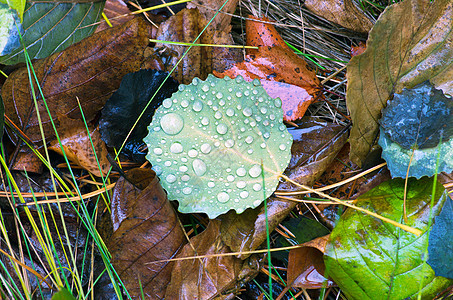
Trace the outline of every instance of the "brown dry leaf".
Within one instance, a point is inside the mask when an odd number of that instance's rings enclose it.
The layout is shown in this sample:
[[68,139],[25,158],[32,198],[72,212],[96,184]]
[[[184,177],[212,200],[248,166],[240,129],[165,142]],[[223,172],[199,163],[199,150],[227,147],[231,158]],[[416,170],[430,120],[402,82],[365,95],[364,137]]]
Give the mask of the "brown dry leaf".
[[[131,15],[127,15],[131,12],[125,3],[121,0],[107,0],[104,7],[103,11],[111,23],[113,27],[120,25],[132,19],[134,17]],[[106,29],[110,27],[102,18],[101,20],[101,24],[97,27],[95,33]]]
[[[179,12],[160,25],[155,39],[176,42],[193,43],[199,34],[207,24],[206,20],[197,9],[184,9]],[[190,83],[195,76],[203,80],[213,71],[213,57],[215,57],[217,62],[221,61],[224,56],[228,59],[229,52],[222,53],[217,47],[206,47],[194,46],[177,66],[172,76],[181,83],[186,84]],[[188,48],[188,46],[173,45],[167,44],[156,44],[156,50],[163,49],[161,56],[165,57],[166,65],[166,71],[171,71]],[[195,42],[199,44],[231,44],[232,40],[229,32],[219,31],[215,31],[211,25],[204,32],[202,36]]]
[[[231,29],[231,16],[235,11],[237,7],[239,0],[230,0],[223,7],[220,13],[216,17],[211,24],[216,31],[222,31],[230,33]],[[221,8],[225,1],[223,0],[193,0],[187,3],[187,8],[197,8],[204,17],[208,21],[212,19],[216,13]]]
[[[239,259],[234,256],[215,256],[196,259],[184,260],[175,262],[172,274],[171,282],[166,293],[166,299],[232,299],[234,293],[241,287],[243,282],[246,282],[257,275],[259,268],[259,264],[254,255],[246,260]],[[220,229],[221,226],[219,220],[210,220],[208,227],[200,234],[190,239],[190,244],[185,245],[178,257],[186,257],[198,255],[216,255],[231,252],[228,246],[222,241]]]
[[[108,153],[105,144],[102,140],[98,129],[94,129],[92,125],[88,125],[89,135],[85,127],[85,124],[80,120],[71,119],[65,116],[60,116],[59,121],[60,126],[59,135],[63,147],[68,159],[90,172],[96,176],[106,175],[109,169],[110,164],[107,158]],[[54,140],[48,148],[62,155],[62,151],[58,141]],[[91,144],[90,136],[93,143],[93,148]],[[103,173],[99,169],[99,165]]]
[[353,123],[350,139],[351,149],[350,157],[353,162],[361,166],[373,146],[377,141],[381,111],[395,92],[400,94],[403,88],[412,88],[416,85],[428,80],[446,94],[453,95],[453,39],[452,29],[453,9],[453,2],[449,0],[438,0],[434,2],[413,0],[407,0],[388,7],[380,17],[371,31],[367,43],[367,49],[363,54],[353,57],[349,63],[347,75],[348,82],[346,99]]
[[[142,288],[146,299],[163,299],[167,285],[170,281],[173,266],[171,262],[152,263],[154,262],[174,258],[184,243],[185,239],[176,214],[173,208],[167,199],[165,191],[160,186],[158,178],[152,170],[145,171],[133,169],[128,172],[129,175],[139,172],[134,180],[141,180],[141,187],[150,181],[149,185],[145,189],[141,190],[122,177],[118,181],[113,192],[112,209],[113,226],[117,229],[110,238],[108,247],[112,256],[112,262],[128,291],[133,298],[140,298]],[[149,173],[153,176],[151,181]]]
[[354,31],[362,33],[368,33],[371,29],[374,23],[359,9],[358,9],[352,0],[306,0],[303,5],[315,14],[324,18],[329,21],[337,24]]
[[[76,98],[80,99],[81,105],[87,122],[91,121],[114,91],[119,87],[121,79],[125,74],[139,70],[143,61],[143,52],[148,43],[148,25],[138,17],[121,26],[111,28],[93,35],[59,53],[54,54],[47,58],[35,62],[33,66],[54,122],[59,126],[58,116],[65,115],[73,119],[82,119]],[[27,68],[21,68],[11,74],[3,86],[1,90],[5,105],[5,113],[34,143],[41,144],[41,136],[33,99],[30,92]],[[43,101],[38,90],[35,89],[44,132],[48,140],[52,140],[55,136]],[[13,136],[13,141],[17,143],[17,138]]]
[[359,42],[358,46],[351,46],[351,52],[350,50],[351,56],[351,57],[359,55],[366,51],[366,44],[362,42]]
[[[339,152],[347,140],[347,132],[342,130],[341,126],[321,121],[315,118],[306,118],[299,129],[291,129],[289,130],[293,137],[294,141],[291,149],[292,153],[292,157],[289,165],[284,174],[296,182],[307,185],[311,185],[315,180],[319,178]],[[232,211],[218,218],[222,221],[222,239],[234,252],[255,250],[266,240],[266,218],[263,205],[260,209],[252,210],[248,209],[243,213],[238,215]],[[269,226],[270,232],[293,210],[297,203],[293,201],[280,199],[273,197],[269,197],[267,207]],[[276,191],[295,191],[300,189],[287,182],[281,182]],[[242,255],[241,258],[247,257],[247,255]]]
[[315,73],[309,69],[308,64],[287,47],[283,40],[278,34],[272,25],[256,21],[246,20],[247,38],[247,42],[252,44],[248,46],[259,46],[258,50],[252,49],[248,49],[245,60],[236,64],[229,69],[221,73],[214,71],[214,75],[221,78],[228,76],[231,78],[241,75],[245,80],[250,81],[254,79],[261,79],[284,83],[297,86],[305,90],[304,93],[294,93],[286,92],[279,95],[283,103],[285,121],[293,121],[302,117],[309,105],[322,96],[320,82]]
[[303,247],[290,250],[288,261],[287,278],[288,284],[293,287],[309,289],[315,289],[335,286],[334,281],[328,280],[323,276],[325,272],[325,267],[323,259],[323,255],[330,235],[325,235],[327,236],[320,237],[301,245]]

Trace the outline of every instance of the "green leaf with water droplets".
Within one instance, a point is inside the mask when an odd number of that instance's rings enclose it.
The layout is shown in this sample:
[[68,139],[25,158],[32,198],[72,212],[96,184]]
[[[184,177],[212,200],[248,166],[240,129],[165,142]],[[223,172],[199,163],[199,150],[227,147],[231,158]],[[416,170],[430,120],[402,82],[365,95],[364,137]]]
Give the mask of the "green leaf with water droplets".
[[240,76],[233,80],[227,77],[220,79],[211,75],[203,82],[196,77],[190,85],[179,85],[179,90],[171,98],[164,100],[162,106],[157,109],[153,121],[148,128],[149,134],[144,140],[148,146],[147,159],[152,163],[153,168],[160,177],[162,186],[167,190],[169,199],[179,201],[179,211],[186,213],[203,212],[214,218],[233,209],[239,214],[248,208],[255,208],[273,193],[278,184],[279,175],[283,173],[289,162],[291,155],[292,138],[282,121],[283,117],[280,99],[270,98],[257,80],[252,83],[245,82]]

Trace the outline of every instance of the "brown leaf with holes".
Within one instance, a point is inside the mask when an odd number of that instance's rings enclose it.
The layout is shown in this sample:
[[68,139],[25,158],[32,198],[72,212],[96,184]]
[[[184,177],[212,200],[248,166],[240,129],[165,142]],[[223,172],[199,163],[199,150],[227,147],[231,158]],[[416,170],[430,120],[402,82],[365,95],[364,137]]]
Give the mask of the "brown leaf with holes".
[[[65,116],[60,116],[59,121],[60,126],[59,135],[63,148],[68,159],[90,172],[96,176],[106,175],[109,169],[110,164],[107,158],[107,150],[105,144],[102,140],[98,129],[92,127],[94,126],[88,125],[89,135],[83,121],[69,118]],[[58,141],[54,140],[48,148],[62,155],[62,151]]]
[[177,261],[174,266],[171,281],[167,289],[166,295],[165,299],[231,299],[235,292],[241,287],[243,282],[246,282],[257,275],[259,268],[259,263],[254,255],[245,260],[242,260],[233,255],[227,256],[215,256],[230,253],[231,251],[227,245],[222,241],[220,229],[220,222],[217,220],[210,220],[208,227],[200,234],[190,239],[190,244],[185,245],[178,257],[180,258],[205,255],[211,257],[205,257],[193,259]]
[[[184,243],[185,239],[176,214],[171,204],[167,199],[165,192],[160,185],[158,178],[152,170],[145,171],[134,169],[128,172],[128,179],[137,183],[137,187],[122,177],[118,181],[113,192],[112,207],[112,214],[113,226],[115,230],[109,241],[108,247],[112,256],[112,262],[115,268],[130,294],[134,298],[139,298],[143,290],[146,299],[163,299],[172,274],[173,263],[164,261],[155,263],[152,262],[173,259]],[[139,189],[149,180],[150,184],[143,190]],[[152,180],[149,179],[149,173],[152,173]],[[138,172],[137,176],[130,175]]]
[[[304,118],[302,123],[298,129],[290,129],[289,131],[293,136],[294,141],[291,149],[292,157],[290,162],[284,174],[293,180],[301,184],[310,185],[319,178],[334,159],[347,140],[347,131],[342,130],[341,126],[329,123],[316,118]],[[242,252],[256,250],[266,239],[266,217],[263,205],[254,210],[248,209],[243,213],[239,215],[232,211],[224,215],[218,217],[222,222],[222,240],[235,252]],[[267,204],[267,210],[269,226],[270,231],[277,227],[280,222],[293,210],[297,202],[275,197],[269,197]],[[276,192],[297,191],[301,189],[287,182],[281,182],[278,187]],[[240,255],[241,259],[248,255]]]
[[[149,28],[145,22],[138,17],[120,26],[115,27],[95,34],[68,48],[45,59],[36,61],[33,66],[52,117],[58,130],[59,126],[58,116],[65,115],[73,119],[82,119],[76,97],[80,99],[81,105],[87,122],[91,121],[102,107],[110,96],[119,86],[122,78],[125,74],[139,70],[143,62],[143,52],[148,43],[148,34]],[[41,135],[33,98],[30,91],[27,68],[24,67],[13,72],[2,87],[2,96],[5,106],[5,113],[34,143],[41,144]],[[34,83],[44,133],[49,141],[55,137],[50,119],[43,101]],[[13,135],[12,140],[17,143],[17,137]]]
[[354,31],[362,33],[367,33],[371,30],[373,23],[354,3],[352,0],[306,0],[303,5],[313,13],[324,18],[329,21],[337,24]]
[[[258,50],[248,48],[245,60],[236,64],[229,69],[221,73],[214,71],[214,75],[221,78],[227,76],[234,78],[240,75],[247,81],[258,79],[283,83],[279,86],[276,84],[272,85],[268,83],[264,85],[266,91],[272,93],[273,97],[278,96],[283,101],[284,117],[284,121],[293,121],[302,117],[309,105],[322,96],[320,82],[315,73],[309,69],[308,64],[291,50],[286,45],[273,26],[259,21],[246,20],[247,38],[248,46],[259,46]],[[300,90],[295,91],[286,90],[281,86],[287,84],[296,86],[304,90],[303,94]],[[280,90],[277,92],[272,92],[271,88]]]
[[330,235],[326,236],[320,237],[301,245],[303,247],[290,250],[288,261],[287,280],[289,285],[293,287],[308,289],[315,289],[335,286],[334,281],[328,280],[323,276],[325,272],[325,267],[323,259],[323,255]]

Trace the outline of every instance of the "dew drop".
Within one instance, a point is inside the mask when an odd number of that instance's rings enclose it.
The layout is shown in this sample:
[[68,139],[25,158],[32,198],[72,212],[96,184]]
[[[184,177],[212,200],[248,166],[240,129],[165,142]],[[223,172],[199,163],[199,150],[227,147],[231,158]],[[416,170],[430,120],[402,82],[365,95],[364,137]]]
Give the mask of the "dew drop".
[[186,162],[189,160],[185,157],[183,157],[182,156],[181,161],[185,163]]
[[260,110],[262,114],[266,114],[267,112],[267,108],[265,107],[261,107]]
[[256,116],[255,119],[258,123],[259,122],[263,119],[259,116]]
[[209,118],[205,117],[203,117],[201,121],[201,124],[206,126],[207,125],[209,124]]
[[163,152],[164,151],[160,148],[154,148],[153,150],[154,154],[159,155],[161,155]]
[[186,174],[184,174],[181,178],[182,181],[186,182],[190,180],[190,176]]
[[258,177],[259,175],[260,177],[261,171],[261,166],[257,164],[256,164],[252,166],[249,171],[249,175],[254,178]]
[[226,125],[222,123],[221,123],[217,126],[216,130],[218,133],[223,135],[224,134],[228,131],[228,129]]
[[252,82],[254,86],[260,86],[261,84],[259,80],[260,79],[254,79]]
[[155,172],[157,176],[160,176],[162,174],[163,170],[161,166],[156,165],[152,167],[152,168]]
[[253,188],[253,190],[257,192],[261,190],[262,188],[261,184],[257,183],[255,184],[254,184],[252,188]]
[[282,104],[282,100],[281,102],[280,98],[278,98],[274,100],[274,103],[275,107],[280,108]]
[[183,85],[179,85],[178,88],[179,91],[184,91],[185,90],[185,86]]
[[235,180],[235,177],[232,175],[228,175],[227,178],[228,181],[231,182]]
[[230,108],[229,107],[226,111],[226,115],[230,117],[234,116],[234,109]]
[[206,143],[204,144],[202,144],[200,148],[201,152],[205,154],[211,153],[210,152],[212,148],[210,144]]
[[189,106],[189,104],[188,100],[185,99],[181,101],[181,105],[184,109],[185,108]]
[[173,143],[170,147],[170,152],[175,153],[173,154],[178,154],[182,152],[183,152],[183,146],[178,142]]
[[219,91],[216,95],[217,98],[220,99],[223,97],[223,94],[220,92]]
[[222,113],[219,111],[217,111],[214,115],[214,116],[217,120],[222,118]]
[[202,110],[203,108],[203,103],[200,101],[195,101],[192,108],[195,112],[198,112]]
[[241,177],[245,176],[247,172],[245,168],[241,167],[236,170],[236,174]]
[[238,188],[242,188],[241,189],[246,187],[246,182],[244,181],[239,181],[236,183],[236,187]]
[[248,97],[250,94],[250,93],[247,89],[245,92],[244,90],[244,95]]
[[260,146],[260,147],[264,149],[265,147],[266,149],[266,144],[265,143],[261,143]]
[[168,167],[171,166],[172,162],[171,164],[171,161],[166,161],[165,160],[164,165]]
[[162,103],[163,107],[168,109],[169,108],[172,106],[172,100],[170,99],[165,99]]
[[247,136],[245,140],[246,143],[249,144],[253,142],[253,137],[251,136]]
[[243,112],[244,116],[248,117],[252,115],[252,109],[249,107],[247,107],[243,109]]
[[188,187],[184,187],[182,191],[183,193],[183,194],[187,195],[191,193],[192,192],[192,188]]
[[165,180],[169,183],[170,183],[170,184],[175,182],[177,178],[176,177],[175,175],[171,174],[170,174],[166,176]]
[[225,141],[225,147],[229,148],[233,147],[235,143],[233,139],[227,139],[229,140]]
[[159,127],[154,127],[154,131],[156,131],[156,132],[161,130],[161,128]]
[[269,132],[265,132],[263,135],[264,138],[268,139],[270,137],[270,133]]
[[209,90],[209,85],[208,84],[204,84],[202,87],[202,89],[204,92],[208,92]]
[[276,119],[276,116],[274,114],[270,114],[269,117],[270,121],[271,119],[272,121]]
[[221,192],[217,194],[217,198],[219,202],[224,203],[228,202],[230,198],[228,194],[225,192]]
[[237,91],[235,95],[237,95],[235,96],[239,98],[242,97],[242,93],[238,91],[238,93]]
[[193,158],[197,157],[198,153],[198,151],[194,149],[192,149],[188,151],[188,156],[192,158]]
[[188,171],[188,167],[184,165],[182,166],[180,166],[179,169],[180,172],[184,172],[183,173]]
[[252,154],[253,153],[253,149],[249,149],[247,152],[249,153],[247,154]]
[[261,203],[261,201],[259,200],[257,200],[253,202],[253,206],[255,206],[255,207],[260,205]]
[[207,169],[207,167],[205,163],[200,159],[195,159],[192,164],[193,169],[195,174],[198,176],[202,176],[206,173]]
[[209,188],[211,188],[215,187],[215,183],[211,181],[209,182],[207,183],[209,184],[207,184]]
[[199,79],[195,77],[194,79],[193,77],[192,83],[193,85],[197,85],[199,81]]
[[242,191],[241,193],[240,191],[240,197],[243,198],[243,199],[248,197],[249,195],[250,194],[246,191]]
[[280,144],[279,147],[279,149],[283,151],[286,150],[286,145],[284,144]]
[[162,129],[166,134],[171,135],[175,135],[179,133],[183,128],[184,127],[184,123],[183,119],[179,114],[175,113],[168,113],[161,118],[160,123]]

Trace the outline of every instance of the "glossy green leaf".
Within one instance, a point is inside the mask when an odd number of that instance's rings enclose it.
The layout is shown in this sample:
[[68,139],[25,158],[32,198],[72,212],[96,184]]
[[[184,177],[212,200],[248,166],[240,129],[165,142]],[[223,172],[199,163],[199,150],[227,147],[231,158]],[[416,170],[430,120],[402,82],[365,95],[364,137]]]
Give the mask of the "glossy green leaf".
[[151,162],[156,173],[160,175],[162,185],[167,191],[169,200],[178,200],[180,211],[185,213],[206,212],[211,219],[232,209],[241,214],[246,208],[255,208],[266,198],[273,193],[279,181],[279,176],[288,165],[291,155],[292,138],[282,121],[283,117],[280,99],[273,99],[267,95],[265,91],[257,80],[252,83],[245,82],[242,77],[220,79],[210,75],[205,82],[195,78],[190,85],[180,85],[179,90],[171,98],[164,100],[162,106],[157,109],[152,122],[148,128],[149,134],[144,140],[148,146],[147,159]]
[[76,298],[65,288],[61,288],[59,291],[52,296],[51,300],[75,300]]
[[[405,149],[396,143],[391,141],[381,128],[379,143],[383,150],[381,155],[385,160],[391,173],[392,177],[396,177],[405,178],[407,173],[408,167],[410,162],[410,167],[408,175],[410,177],[420,178],[423,176],[431,177],[437,173],[444,172],[449,173],[453,171],[453,139],[443,143],[438,147],[435,148],[419,149],[414,150],[410,149]],[[439,163],[437,166],[437,158],[439,158]]]
[[[99,20],[104,6],[105,1],[97,1],[99,0],[88,1],[80,0],[79,2],[75,1],[70,2],[66,1],[51,1],[27,2],[24,14],[22,26],[24,27],[23,40],[30,58],[35,59],[45,58],[51,54],[60,51],[73,44],[92,34],[96,27],[95,23]],[[8,52],[3,51],[0,57],[0,63],[10,65],[25,61],[23,48],[20,44]]]
[[429,258],[427,262],[433,269],[437,276],[442,276],[453,279],[453,203],[452,199],[448,199],[445,203],[439,215],[435,218],[435,222],[429,236],[429,244],[428,248]]
[[[430,205],[432,197],[433,180],[426,177],[420,180],[410,179],[408,183],[407,200],[407,220],[406,224],[423,232],[419,237],[415,235],[358,211],[349,209],[342,216],[331,234],[330,240],[327,246],[325,256],[326,269],[329,275],[340,287],[349,299],[371,300],[388,299],[409,299],[416,298],[420,290],[421,299],[432,299],[441,291],[453,282],[443,277],[436,277],[431,267],[424,262],[424,255],[428,242],[429,218],[438,215],[443,204],[449,195],[441,184],[437,182],[434,198],[434,206],[430,212]],[[358,198],[357,205],[399,222],[404,222],[403,214],[404,179],[393,179],[382,184]]]

